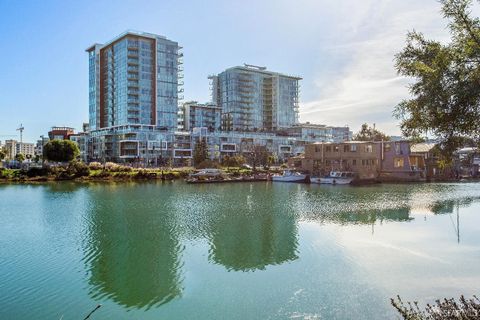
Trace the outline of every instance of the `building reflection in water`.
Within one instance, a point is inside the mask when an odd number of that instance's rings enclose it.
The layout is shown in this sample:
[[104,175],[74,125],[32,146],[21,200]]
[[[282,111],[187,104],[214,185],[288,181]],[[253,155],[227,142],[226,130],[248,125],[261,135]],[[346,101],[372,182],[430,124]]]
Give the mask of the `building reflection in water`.
[[[258,190],[251,188],[250,192],[242,193],[245,204],[234,208],[225,206],[224,214],[219,214],[210,221],[209,230],[210,250],[209,259],[215,263],[220,264],[231,271],[252,271],[265,269],[268,265],[277,265],[298,259],[298,234],[296,217],[284,206],[280,201],[276,201],[276,197],[283,197],[287,194],[271,192],[273,190],[265,190],[265,192],[257,192]],[[232,193],[224,200],[227,205],[232,203],[228,197],[239,197],[239,193]],[[265,185],[264,188],[269,189],[271,185]]]
[[372,224],[378,222],[382,223],[383,222],[393,221],[402,222],[413,220],[410,216],[410,208],[406,207],[401,208],[390,209],[374,210],[367,210],[352,212],[339,212],[328,214],[323,214],[315,216],[315,221],[323,223],[333,223],[341,225],[364,224]]
[[219,264],[224,265],[228,270],[243,271],[252,271],[258,269],[264,269],[269,265],[275,265],[298,259],[297,250],[298,243],[297,236],[297,228],[295,219],[282,217],[274,214],[263,214],[255,217],[248,216],[225,217],[225,219],[219,220],[212,228],[211,248],[210,259]]
[[90,292],[93,298],[98,299],[108,298],[128,308],[148,308],[163,304],[181,295],[181,263],[180,256],[183,248],[175,231],[174,223],[168,213],[160,208],[149,207],[147,203],[132,203],[137,196],[141,200],[140,194],[133,194],[118,190],[114,193],[94,193],[103,195],[101,199],[97,202],[93,199],[91,215],[88,230],[85,257],[90,276]]

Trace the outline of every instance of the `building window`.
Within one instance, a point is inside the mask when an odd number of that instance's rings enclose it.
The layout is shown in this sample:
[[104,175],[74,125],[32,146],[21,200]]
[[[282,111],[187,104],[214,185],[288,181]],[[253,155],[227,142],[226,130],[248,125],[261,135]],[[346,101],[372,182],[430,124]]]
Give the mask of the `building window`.
[[356,159],[353,159],[352,161],[352,165],[355,166],[356,166]]
[[391,145],[390,143],[386,143],[384,146],[384,152],[389,152],[391,149]]
[[350,152],[356,152],[357,150],[357,145],[353,144],[351,145],[350,146]]
[[365,152],[370,153],[374,152],[373,151],[373,146],[371,145],[366,145],[365,148]]
[[397,155],[402,154],[403,154],[402,150],[401,149],[401,145],[398,143],[396,143],[395,146],[395,151]]
[[348,145],[344,145],[344,150],[345,154],[347,152],[349,152],[349,146]]
[[404,167],[404,159],[402,158],[394,158],[394,166],[395,168],[399,168]]
[[339,152],[339,148],[338,145],[335,145],[333,148],[334,152]]
[[331,152],[331,146],[326,146],[326,152]]

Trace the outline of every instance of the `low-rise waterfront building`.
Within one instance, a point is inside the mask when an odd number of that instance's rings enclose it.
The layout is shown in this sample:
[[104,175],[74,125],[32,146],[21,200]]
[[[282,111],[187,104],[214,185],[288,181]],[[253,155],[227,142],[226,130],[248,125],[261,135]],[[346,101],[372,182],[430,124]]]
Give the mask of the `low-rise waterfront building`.
[[289,162],[290,165],[309,172],[315,175],[323,175],[331,171],[352,171],[356,173],[359,179],[377,179],[383,181],[422,181],[426,179],[426,167],[423,160],[423,155],[412,153],[410,147],[410,142],[406,141],[383,141],[379,142],[363,141],[349,141],[341,143],[319,143],[309,144],[305,146],[305,152],[303,156],[291,159]]
[[14,160],[17,154],[22,154],[27,158],[29,158],[34,157],[35,153],[35,145],[32,143],[20,142],[16,140],[5,140],[5,144],[4,148],[6,155],[6,159],[9,160]]
[[86,132],[80,132],[78,133],[74,133],[69,136],[69,140],[70,140],[76,143],[79,149],[80,153],[79,157],[82,161],[87,162],[88,160],[88,146],[87,148],[88,142],[88,133]]
[[298,137],[309,140],[313,140],[321,142],[342,142],[351,140],[352,136],[352,132],[348,126],[342,127],[335,127],[319,124],[314,124],[308,122],[304,123],[295,124],[290,127],[278,132],[277,134]]
[[43,149],[46,143],[50,140],[49,137],[46,137],[42,135],[39,140],[37,140],[34,151],[36,156],[43,157]]
[[176,165],[186,164],[192,158],[195,145],[201,139],[206,139],[210,160],[220,160],[227,156],[239,155],[251,152],[255,146],[262,146],[280,162],[285,162],[289,157],[301,155],[305,150],[305,145],[315,143],[317,139],[276,135],[271,133],[253,132],[227,132],[223,131],[211,132],[206,127],[196,128],[192,132],[180,131],[172,132],[159,130],[155,126],[141,125],[126,125],[90,131],[87,148],[88,161],[98,161],[103,162],[108,161],[124,163],[135,163],[143,165],[157,165],[169,163]]
[[48,136],[50,140],[68,140],[70,135],[74,134],[74,128],[63,126],[55,126],[51,128],[52,129],[48,132]]
[[381,166],[378,179],[385,182],[408,181],[426,181],[426,169],[424,159],[422,155],[416,154],[411,152],[411,143],[408,141],[388,141],[384,142],[375,142],[381,146]]
[[301,169],[308,171],[315,175],[324,175],[331,171],[352,171],[356,173],[360,179],[374,179],[378,177],[379,171],[379,145],[371,142],[352,141],[341,143],[317,143],[306,145],[304,157],[301,161]]
[[183,125],[183,131],[192,131],[196,128],[207,128],[209,132],[217,131],[221,131],[221,108],[212,103],[201,104],[195,101],[187,102],[183,104],[181,113],[182,117],[181,122]]

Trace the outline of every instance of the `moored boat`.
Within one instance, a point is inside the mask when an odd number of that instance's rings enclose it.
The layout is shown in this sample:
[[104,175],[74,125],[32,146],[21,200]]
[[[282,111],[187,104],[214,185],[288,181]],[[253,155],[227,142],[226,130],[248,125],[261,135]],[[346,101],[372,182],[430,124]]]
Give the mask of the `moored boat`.
[[289,170],[285,170],[282,175],[276,175],[272,176],[272,181],[279,182],[307,182],[308,178],[308,175],[295,171]]
[[328,176],[322,177],[313,177],[310,179],[311,183],[323,184],[344,185],[350,184],[354,179],[355,178],[355,174],[354,172],[342,171],[331,171]]

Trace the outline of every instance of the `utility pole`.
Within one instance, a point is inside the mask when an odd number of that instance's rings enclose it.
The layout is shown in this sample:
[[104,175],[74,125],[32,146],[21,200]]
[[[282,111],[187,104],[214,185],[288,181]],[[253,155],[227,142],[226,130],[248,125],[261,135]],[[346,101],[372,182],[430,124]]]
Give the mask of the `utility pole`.
[[15,130],[20,131],[20,143],[24,142],[23,141],[23,134],[24,128],[22,124],[20,124],[20,127]]

